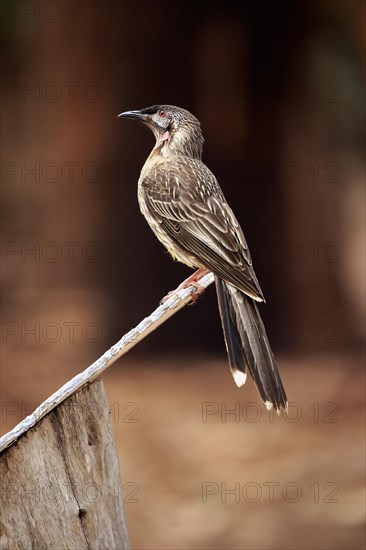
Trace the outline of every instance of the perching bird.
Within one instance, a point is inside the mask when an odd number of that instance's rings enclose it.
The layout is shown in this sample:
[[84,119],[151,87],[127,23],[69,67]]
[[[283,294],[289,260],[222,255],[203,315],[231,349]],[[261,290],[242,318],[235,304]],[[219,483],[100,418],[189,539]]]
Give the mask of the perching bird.
[[155,105],[146,109],[123,112],[118,116],[143,121],[153,132],[157,141],[142,169],[138,183],[138,199],[140,208],[152,230],[174,258],[193,268],[202,268],[214,273],[220,314],[230,367],[236,384],[240,387],[245,383],[248,369],[268,410],[273,407],[278,412],[287,406],[287,399],[262,320],[257,307],[257,302],[263,302],[264,298],[253,268],[250,254],[244,235],[236,218],[228,204],[214,175],[201,160],[204,141],[199,121],[188,110],[168,105]]

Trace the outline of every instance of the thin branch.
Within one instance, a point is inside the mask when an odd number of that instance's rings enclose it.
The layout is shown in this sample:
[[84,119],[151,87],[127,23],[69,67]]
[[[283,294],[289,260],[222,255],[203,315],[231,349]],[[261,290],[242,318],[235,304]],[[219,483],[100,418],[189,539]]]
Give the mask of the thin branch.
[[[41,404],[32,414],[28,416],[13,429],[4,435],[0,440],[0,452],[9,446],[67,398],[86,384],[97,378],[109,367],[123,355],[145,338],[149,334],[155,330],[186,305],[193,300],[193,296],[197,290],[193,283],[186,288],[178,288],[172,292],[169,298],[146,318],[141,321],[138,325],[127,333],[115,344],[90,366],[70,380]],[[196,279],[199,286],[205,289],[214,281],[214,275],[209,272]],[[191,277],[186,280],[191,282]],[[184,281],[180,286],[184,285]]]

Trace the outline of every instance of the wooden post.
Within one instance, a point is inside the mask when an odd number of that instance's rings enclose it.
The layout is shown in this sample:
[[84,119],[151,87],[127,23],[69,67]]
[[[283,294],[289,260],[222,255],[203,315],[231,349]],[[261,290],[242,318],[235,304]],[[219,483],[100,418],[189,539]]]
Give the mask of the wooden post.
[[129,549],[127,529],[123,508],[123,497],[117,456],[109,413],[109,409],[102,381],[98,380],[79,390],[46,416],[15,444],[4,450],[0,456],[1,494],[1,530],[0,547],[23,550],[28,548],[47,549]]

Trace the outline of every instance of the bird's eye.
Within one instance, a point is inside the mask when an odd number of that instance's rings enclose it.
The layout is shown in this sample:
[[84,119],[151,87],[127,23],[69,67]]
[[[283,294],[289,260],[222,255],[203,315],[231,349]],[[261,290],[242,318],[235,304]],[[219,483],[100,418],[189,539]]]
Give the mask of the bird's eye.
[[167,115],[167,114],[164,110],[160,110],[159,112],[159,116],[164,117],[168,116]]

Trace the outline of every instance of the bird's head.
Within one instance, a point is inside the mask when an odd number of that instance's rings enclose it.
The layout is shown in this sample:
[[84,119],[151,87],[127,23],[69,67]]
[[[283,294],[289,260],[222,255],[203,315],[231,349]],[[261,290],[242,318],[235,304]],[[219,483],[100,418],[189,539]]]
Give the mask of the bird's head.
[[155,149],[160,150],[162,155],[176,153],[195,158],[201,158],[203,145],[204,141],[200,124],[198,120],[188,111],[178,107],[167,105],[155,105],[150,107],[139,110],[127,111],[120,114],[119,117],[135,119],[140,121],[147,125],[153,132],[156,139]]

